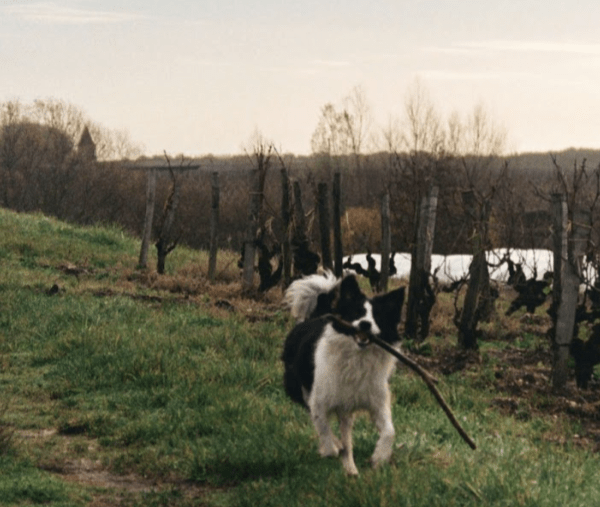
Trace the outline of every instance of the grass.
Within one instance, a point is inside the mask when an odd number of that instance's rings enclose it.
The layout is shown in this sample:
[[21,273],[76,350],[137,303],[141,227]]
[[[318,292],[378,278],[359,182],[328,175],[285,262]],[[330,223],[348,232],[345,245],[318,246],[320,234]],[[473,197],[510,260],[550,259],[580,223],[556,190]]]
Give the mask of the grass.
[[[474,453],[463,443],[419,379],[404,371],[392,378],[397,445],[390,465],[374,471],[365,465],[377,438],[371,423],[362,417],[356,422],[355,456],[362,476],[354,480],[345,476],[339,461],[319,459],[315,437],[307,413],[285,397],[279,356],[284,335],[293,323],[279,306],[277,290],[262,300],[244,299],[235,281],[235,259],[222,255],[220,282],[212,288],[205,280],[206,254],[177,248],[167,260],[168,274],[163,277],[136,270],[138,243],[118,228],[75,227],[38,215],[20,215],[0,209],[0,396],[0,505],[70,505],[185,506],[189,505],[466,506],[590,506],[600,498],[600,463],[597,455],[575,441],[582,428],[573,418],[535,412],[525,406],[510,416],[495,405],[494,377],[502,366],[494,354],[505,347],[500,323],[489,325],[494,339],[482,345],[481,363],[442,377],[440,390],[478,446]],[[433,359],[456,344],[449,323],[439,321],[430,352]],[[517,345],[525,350],[541,346],[534,334],[524,333]],[[226,298],[234,312],[214,304]],[[61,289],[52,296],[48,291],[54,283]]]

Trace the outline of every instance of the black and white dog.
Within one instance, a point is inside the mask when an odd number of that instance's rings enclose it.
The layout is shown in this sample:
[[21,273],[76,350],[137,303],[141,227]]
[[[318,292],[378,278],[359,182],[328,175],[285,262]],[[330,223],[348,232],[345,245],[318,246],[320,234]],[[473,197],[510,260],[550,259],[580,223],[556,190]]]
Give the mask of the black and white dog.
[[[352,428],[356,411],[367,410],[380,434],[371,461],[374,467],[391,458],[395,432],[392,421],[390,388],[388,382],[396,361],[394,357],[376,345],[355,340],[348,327],[331,318],[331,314],[358,330],[372,333],[393,346],[400,341],[397,328],[400,322],[404,293],[404,287],[369,300],[361,291],[353,274],[338,280],[332,273],[309,276],[293,282],[287,290],[284,299],[298,323],[286,338],[282,359],[285,365],[284,382],[286,391],[292,399],[308,408],[319,438],[321,456],[340,456],[345,470],[350,476],[359,474],[353,457]],[[334,415],[338,416],[341,441],[334,436],[328,420]]]

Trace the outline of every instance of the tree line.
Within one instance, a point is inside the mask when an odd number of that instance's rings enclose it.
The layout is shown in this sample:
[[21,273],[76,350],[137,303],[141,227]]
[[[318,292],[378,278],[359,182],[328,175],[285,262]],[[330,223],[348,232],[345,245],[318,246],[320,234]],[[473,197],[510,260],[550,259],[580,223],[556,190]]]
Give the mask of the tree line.
[[[577,157],[594,157],[594,153],[568,152],[553,161],[549,154],[506,155],[506,133],[480,104],[468,115],[453,113],[445,120],[437,111],[424,86],[417,80],[407,95],[404,120],[391,119],[385,128],[375,129],[365,91],[358,86],[338,104],[325,104],[311,139],[312,155],[300,156],[283,153],[272,159],[264,174],[263,197],[268,232],[276,242],[281,240],[281,186],[277,168],[286,166],[290,178],[302,187],[308,240],[316,241],[315,213],[319,183],[331,183],[335,171],[341,174],[343,244],[345,253],[379,251],[379,204],[382,193],[389,192],[393,251],[412,251],[416,206],[433,183],[440,188],[434,250],[435,254],[471,253],[462,196],[465,191],[473,191],[477,206],[489,205],[489,247],[549,248],[546,231],[550,222],[543,196],[559,183],[558,174],[569,172]],[[142,235],[145,209],[146,171],[133,168],[132,161],[144,161],[140,151],[124,132],[111,131],[92,122],[79,108],[60,100],[39,100],[27,105],[14,100],[0,104],[0,205],[20,211],[37,211],[82,224],[114,222],[136,235]],[[221,185],[220,247],[239,251],[246,237],[250,192],[249,173],[253,170],[258,138],[263,146],[276,146],[257,131],[248,143],[244,153],[228,157],[202,157],[194,161],[201,168],[177,176],[182,179],[178,210],[172,229],[179,242],[201,250],[209,247],[210,227],[211,173],[219,172]],[[155,216],[159,216],[170,191],[171,179],[167,173],[157,175]],[[95,156],[91,157],[79,145],[85,128],[95,143]],[[189,164],[189,160],[171,155],[173,166]],[[162,225],[157,222],[155,235]]]

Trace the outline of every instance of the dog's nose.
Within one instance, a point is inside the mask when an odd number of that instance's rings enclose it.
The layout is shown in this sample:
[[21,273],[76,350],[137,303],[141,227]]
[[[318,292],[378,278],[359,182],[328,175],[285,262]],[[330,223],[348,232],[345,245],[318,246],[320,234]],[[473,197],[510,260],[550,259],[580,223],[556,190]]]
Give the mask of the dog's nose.
[[359,329],[362,331],[366,332],[370,332],[372,327],[371,323],[367,321],[361,321],[359,324]]

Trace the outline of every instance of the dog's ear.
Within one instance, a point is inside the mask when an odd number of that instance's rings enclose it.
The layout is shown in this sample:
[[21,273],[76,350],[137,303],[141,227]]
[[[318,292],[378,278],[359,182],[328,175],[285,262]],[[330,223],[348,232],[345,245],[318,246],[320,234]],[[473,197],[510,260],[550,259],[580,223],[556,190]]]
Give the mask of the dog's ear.
[[327,293],[323,293],[318,296],[317,300],[317,304],[315,310],[311,313],[311,318],[316,318],[333,312],[333,308],[334,308],[338,298],[337,289]]
[[381,309],[381,313],[385,315],[396,324],[400,323],[402,307],[405,296],[405,287],[401,287],[386,294],[374,297],[374,304]]

